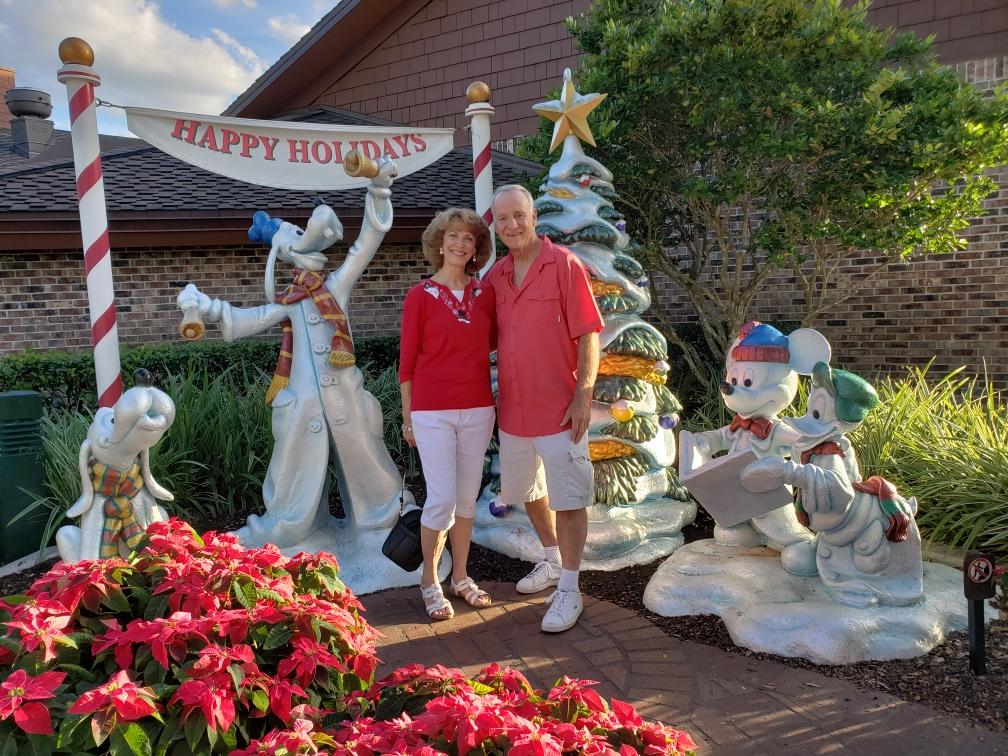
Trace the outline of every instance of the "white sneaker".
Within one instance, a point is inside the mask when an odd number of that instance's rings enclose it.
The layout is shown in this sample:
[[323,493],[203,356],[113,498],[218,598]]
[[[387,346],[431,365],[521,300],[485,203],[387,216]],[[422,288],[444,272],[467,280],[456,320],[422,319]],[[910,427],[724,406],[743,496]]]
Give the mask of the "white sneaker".
[[550,607],[542,621],[541,628],[543,632],[555,633],[568,630],[575,625],[583,610],[583,603],[580,591],[566,591],[556,590],[549,599]]
[[560,566],[546,559],[537,563],[531,572],[516,583],[516,591],[523,594],[529,594],[536,593],[557,585],[560,577]]

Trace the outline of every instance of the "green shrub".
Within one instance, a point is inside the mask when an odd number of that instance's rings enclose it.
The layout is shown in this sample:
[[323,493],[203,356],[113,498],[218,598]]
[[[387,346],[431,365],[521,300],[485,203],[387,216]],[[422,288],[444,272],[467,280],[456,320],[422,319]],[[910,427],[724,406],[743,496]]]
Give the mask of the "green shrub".
[[[209,341],[179,343],[173,342],[127,348],[121,354],[122,373],[128,385],[135,370],[144,367],[153,372],[157,385],[164,386],[168,376],[191,373],[204,368],[211,374],[217,374],[238,365],[244,370],[271,374],[275,366],[279,347],[279,341],[246,339],[237,342]],[[36,390],[42,394],[50,408],[76,411],[93,410],[97,402],[92,351],[87,350],[72,352],[26,350],[22,352],[0,357],[0,392],[14,390]],[[370,337],[355,340],[358,362],[362,370],[378,372],[396,363],[398,356],[398,337]]]

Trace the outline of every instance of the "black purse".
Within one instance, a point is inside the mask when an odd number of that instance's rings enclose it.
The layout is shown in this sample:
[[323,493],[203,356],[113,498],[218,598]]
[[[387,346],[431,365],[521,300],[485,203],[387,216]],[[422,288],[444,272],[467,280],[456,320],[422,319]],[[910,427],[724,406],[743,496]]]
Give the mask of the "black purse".
[[414,504],[407,506],[405,500],[406,489],[405,482],[406,475],[404,471],[403,482],[400,497],[400,515],[387,536],[382,546],[382,553],[389,559],[405,571],[412,572],[419,568],[423,562],[423,558],[420,535],[422,508]]

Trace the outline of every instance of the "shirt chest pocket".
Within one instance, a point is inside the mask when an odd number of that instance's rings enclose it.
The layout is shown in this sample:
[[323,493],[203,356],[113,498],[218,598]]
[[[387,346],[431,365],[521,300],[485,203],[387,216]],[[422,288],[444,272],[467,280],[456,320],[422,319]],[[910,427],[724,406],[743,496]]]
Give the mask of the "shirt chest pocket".
[[561,326],[563,322],[563,314],[559,294],[554,291],[528,292],[525,304],[527,308],[530,323],[537,327],[551,327],[555,328]]

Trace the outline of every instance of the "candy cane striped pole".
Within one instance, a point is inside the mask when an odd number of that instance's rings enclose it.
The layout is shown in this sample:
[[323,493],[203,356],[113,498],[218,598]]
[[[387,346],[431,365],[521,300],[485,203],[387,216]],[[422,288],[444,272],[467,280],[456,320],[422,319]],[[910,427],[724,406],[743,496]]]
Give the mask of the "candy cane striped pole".
[[466,94],[469,104],[464,113],[470,120],[470,127],[473,156],[473,169],[476,212],[484,218],[490,228],[491,248],[491,256],[480,272],[482,276],[495,262],[495,239],[491,203],[493,192],[491,149],[490,142],[491,138],[490,117],[494,114],[494,109],[489,102],[491,91],[489,86],[483,82],[477,81],[469,85]]
[[91,68],[94,58],[92,48],[82,39],[71,37],[60,42],[59,55],[64,65],[57,73],[58,80],[66,85],[71,125],[71,134],[82,236],[99,407],[111,407],[123,392],[120,361],[108,227],[95,105],[94,87],[101,85],[100,77]]

